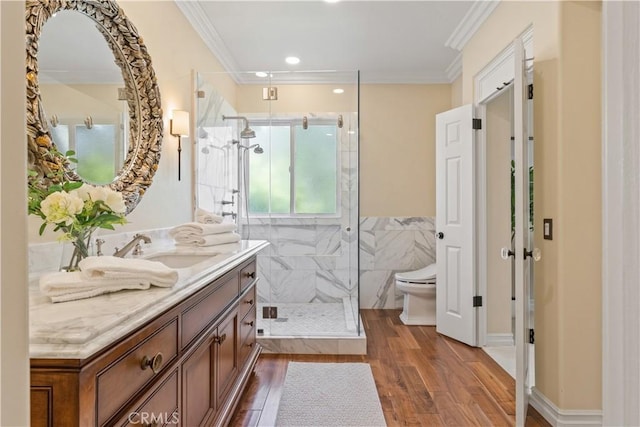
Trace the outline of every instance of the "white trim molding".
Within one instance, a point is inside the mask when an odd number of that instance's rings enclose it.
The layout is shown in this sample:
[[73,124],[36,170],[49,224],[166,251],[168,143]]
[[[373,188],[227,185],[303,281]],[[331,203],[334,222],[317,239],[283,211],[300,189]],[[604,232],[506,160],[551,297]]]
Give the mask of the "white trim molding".
[[551,425],[556,427],[571,426],[602,426],[602,411],[598,410],[564,410],[559,408],[545,396],[534,387],[531,391],[529,402],[531,406],[539,412]]
[[603,348],[602,391],[603,425],[640,425],[640,363],[640,288],[640,250],[638,244],[640,236],[640,124],[637,119],[640,114],[640,100],[637,95],[640,90],[640,54],[638,47],[640,40],[640,2],[603,2],[602,28],[603,64],[603,93],[602,114],[603,118],[602,175],[602,278],[603,320],[602,341]]
[[462,52],[460,52],[454,59],[446,69],[445,72],[448,79],[448,83],[453,83],[456,79],[462,75],[463,68],[462,63]]
[[483,0],[475,2],[449,37],[445,43],[445,46],[461,51],[467,43],[491,14],[501,1],[497,0]]
[[513,333],[488,333],[486,336],[486,342],[485,346],[489,347],[502,346],[513,346],[515,345]]
[[199,2],[195,1],[183,1],[175,0],[175,4],[181,11],[209,49],[220,62],[224,69],[228,71],[236,83],[241,83],[241,75],[237,72],[238,67],[236,62],[220,36],[209,20],[206,17],[206,13]]

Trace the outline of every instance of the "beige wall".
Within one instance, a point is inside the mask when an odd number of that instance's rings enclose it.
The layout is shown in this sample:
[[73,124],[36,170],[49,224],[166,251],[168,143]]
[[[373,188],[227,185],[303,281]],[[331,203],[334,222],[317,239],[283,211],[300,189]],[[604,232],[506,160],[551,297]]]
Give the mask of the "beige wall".
[[455,80],[451,83],[451,108],[455,108],[463,105],[463,80],[462,75]]
[[512,259],[504,260],[499,255],[502,247],[511,247],[511,107],[512,91],[510,90],[487,104],[486,114],[486,142],[487,198],[486,202],[487,210],[487,245],[486,249],[487,259],[487,334],[512,334]]
[[[535,240],[543,255],[543,260],[535,264],[536,388],[561,409],[601,409],[601,362],[600,203],[600,11],[598,2],[544,2],[515,1],[502,2],[465,47],[463,54],[463,102],[473,102],[473,77],[532,22],[534,30],[534,98],[535,172]],[[554,241],[542,240],[542,218],[554,218]]]
[[[188,138],[183,138],[182,165],[182,180],[177,180],[177,139],[169,134],[169,120],[172,109],[191,110],[192,70],[220,71],[222,67],[192,28],[174,2],[124,1],[119,4],[142,37],[152,59],[160,91],[164,116],[164,132],[162,153],[158,170],[150,187],[135,210],[128,217],[129,224],[117,228],[116,232],[165,227],[192,220],[192,145]],[[51,233],[39,238],[37,232],[40,223],[36,217],[29,217],[29,242],[52,240],[57,236]],[[229,99],[235,99],[235,84],[226,76],[220,80],[218,90]],[[99,233],[109,233],[105,229]]]
[[[237,87],[236,106],[237,111],[243,114],[276,114],[298,113],[305,114],[321,112],[357,112],[357,89],[356,85],[334,84],[313,84],[301,85],[272,83],[278,90],[278,99],[274,101],[263,101],[262,96],[262,89],[270,84],[258,85],[241,85]],[[334,94],[332,90],[338,87],[344,89],[344,94]]]
[[558,182],[558,249],[559,255],[558,276],[561,322],[559,326],[561,389],[561,406],[565,408],[601,408],[602,324],[601,301],[602,290],[601,275],[602,243],[601,228],[601,56],[601,4],[597,2],[561,2],[561,31],[559,87],[560,93],[560,121],[559,158],[561,163]]
[[24,68],[24,1],[1,1],[0,6],[0,50],[2,57],[0,75],[0,261],[0,355],[0,426],[29,426],[28,302],[27,273],[26,209],[26,136]]
[[362,85],[361,90],[360,117],[361,134],[360,145],[360,179],[361,183],[360,216],[435,216],[435,114],[451,109],[451,86],[447,84],[441,85]]
[[[360,98],[360,216],[435,216],[435,115],[451,108],[451,85],[361,85]],[[262,86],[248,85],[238,87],[236,105],[240,113],[269,113],[273,114],[297,112],[336,112],[357,111],[357,98],[356,87],[347,85],[274,85],[278,87],[278,100],[270,103],[262,100]],[[337,86],[344,88],[346,93],[340,95],[333,94],[332,89]],[[416,187],[421,187],[420,192],[416,193]]]

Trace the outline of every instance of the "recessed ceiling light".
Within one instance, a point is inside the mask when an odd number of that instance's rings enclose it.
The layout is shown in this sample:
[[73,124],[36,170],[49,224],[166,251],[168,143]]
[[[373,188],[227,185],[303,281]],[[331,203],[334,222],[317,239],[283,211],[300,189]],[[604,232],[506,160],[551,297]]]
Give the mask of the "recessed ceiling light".
[[254,74],[258,77],[263,78],[268,76],[269,75],[265,72],[257,72]]
[[291,65],[295,65],[299,63],[300,61],[301,60],[297,57],[293,56],[290,56],[285,58],[285,62]]
[[333,93],[336,94],[340,94],[344,93],[344,89],[340,88],[335,88],[337,89],[333,89]]

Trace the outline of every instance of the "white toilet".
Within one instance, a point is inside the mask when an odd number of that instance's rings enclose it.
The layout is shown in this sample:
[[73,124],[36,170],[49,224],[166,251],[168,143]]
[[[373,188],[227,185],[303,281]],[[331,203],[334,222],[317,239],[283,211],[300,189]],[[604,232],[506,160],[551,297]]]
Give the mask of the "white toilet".
[[400,320],[407,325],[436,325],[436,280],[437,266],[435,263],[418,270],[399,273],[395,273],[396,288],[404,294],[403,310],[400,316]]

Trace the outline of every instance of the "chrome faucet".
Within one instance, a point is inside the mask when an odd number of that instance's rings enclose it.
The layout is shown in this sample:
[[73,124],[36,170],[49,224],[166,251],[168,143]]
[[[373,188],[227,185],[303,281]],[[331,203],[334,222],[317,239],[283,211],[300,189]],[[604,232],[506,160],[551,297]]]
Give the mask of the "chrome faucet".
[[145,243],[151,243],[151,239],[148,236],[140,234],[135,234],[130,242],[129,242],[121,249],[116,248],[113,256],[120,257],[124,257],[128,253],[135,247],[134,254],[137,255],[141,254],[142,252],[139,241],[143,241]]

